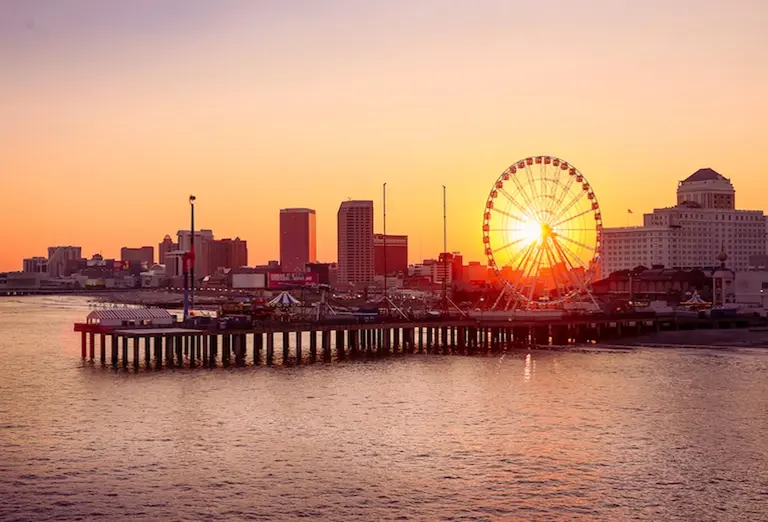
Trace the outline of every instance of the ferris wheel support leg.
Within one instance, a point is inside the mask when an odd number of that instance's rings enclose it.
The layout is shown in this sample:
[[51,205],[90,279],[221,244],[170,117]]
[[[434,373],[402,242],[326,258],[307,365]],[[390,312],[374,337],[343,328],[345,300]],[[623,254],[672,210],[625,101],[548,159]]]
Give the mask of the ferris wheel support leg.
[[502,288],[499,294],[492,307],[491,306],[491,310],[495,311],[505,293],[506,293],[509,284],[505,284]]

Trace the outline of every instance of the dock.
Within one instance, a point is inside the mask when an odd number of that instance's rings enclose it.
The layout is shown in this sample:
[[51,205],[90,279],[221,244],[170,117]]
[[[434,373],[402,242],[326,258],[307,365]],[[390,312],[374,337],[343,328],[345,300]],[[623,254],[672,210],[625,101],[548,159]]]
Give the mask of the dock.
[[115,326],[87,323],[76,323],[73,331],[81,333],[81,357],[117,368],[209,368],[253,365],[300,364],[360,357],[377,357],[412,354],[475,355],[498,353],[510,349],[549,349],[571,345],[582,345],[622,339],[654,331],[669,330],[749,327],[758,324],[757,319],[749,317],[705,318],[645,317],[593,318],[586,315],[548,320],[509,321],[472,319],[463,317],[365,324],[354,324],[269,322],[242,329],[190,328],[175,324],[160,326],[143,325]]

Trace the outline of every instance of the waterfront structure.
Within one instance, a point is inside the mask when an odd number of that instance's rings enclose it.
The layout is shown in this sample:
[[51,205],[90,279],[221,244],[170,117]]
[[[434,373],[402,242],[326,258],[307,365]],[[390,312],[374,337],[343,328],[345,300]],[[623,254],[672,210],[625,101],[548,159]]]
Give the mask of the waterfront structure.
[[174,318],[167,310],[160,308],[113,308],[111,309],[105,309],[95,310],[89,313],[86,318],[86,323],[92,325],[99,325],[105,327],[136,326],[171,326],[174,322]]
[[713,267],[718,254],[723,249],[729,253],[730,268],[738,272],[748,269],[750,256],[766,254],[766,216],[759,210],[739,210],[735,208],[735,190],[730,180],[710,168],[699,170],[679,183],[677,191],[677,206],[658,208],[644,215],[643,226],[607,228],[603,229],[601,276],[606,277],[614,271],[632,269],[638,266],[651,267],[657,265],[669,268],[687,269]]
[[306,208],[288,208],[280,210],[279,231],[280,264],[282,272],[304,272],[306,263],[313,263],[317,262],[316,243],[316,215],[315,210]]
[[661,300],[677,303],[684,301],[694,292],[706,299],[711,299],[713,282],[711,272],[698,269],[686,270],[660,267],[640,268],[632,270],[621,270],[612,272],[608,277],[592,283],[592,294],[603,299],[611,298],[633,300]]
[[373,201],[367,200],[349,200],[341,203],[337,216],[338,238],[338,283],[339,287],[360,286],[366,286],[373,281],[374,271],[374,253],[373,238],[374,208]]
[[81,251],[81,247],[77,246],[57,246],[48,248],[48,272],[51,277],[62,277],[68,275],[68,266],[82,258]]
[[166,255],[170,252],[179,250],[179,246],[178,243],[173,241],[170,235],[166,235],[163,240],[158,246],[158,262],[162,264],[165,262]]
[[[171,321],[161,312],[147,312],[140,309],[121,309],[117,315],[113,309],[92,312],[85,323],[76,323],[73,329],[81,335],[81,358],[95,360],[98,346],[100,362],[106,365],[108,352],[113,367],[131,365],[138,371],[143,360],[145,368],[195,366],[216,367],[220,358],[222,366],[228,366],[233,358],[235,366],[245,366],[250,347],[253,353],[251,364],[260,366],[264,354],[268,366],[274,364],[281,344],[283,364],[313,363],[321,356],[324,361],[357,357],[384,356],[392,353],[475,354],[501,353],[512,348],[536,348],[549,345],[581,344],[620,338],[663,329],[718,328],[746,327],[760,320],[751,316],[689,317],[671,315],[663,317],[597,317],[585,315],[565,315],[554,313],[545,317],[525,316],[511,323],[507,314],[498,312],[478,312],[472,316],[447,316],[438,321],[429,318],[370,324],[363,323],[257,322],[249,327],[223,328],[220,323],[213,327],[186,327]],[[306,341],[310,350],[306,358],[303,345]]]
[[122,247],[121,250],[120,258],[122,262],[135,263],[146,265],[148,267],[154,264],[154,248],[151,246],[136,247],[138,248]]
[[373,240],[374,250],[374,275],[404,274],[408,273],[408,235],[374,234]]
[[48,259],[44,257],[36,256],[35,257],[29,258],[23,260],[23,273],[48,273]]

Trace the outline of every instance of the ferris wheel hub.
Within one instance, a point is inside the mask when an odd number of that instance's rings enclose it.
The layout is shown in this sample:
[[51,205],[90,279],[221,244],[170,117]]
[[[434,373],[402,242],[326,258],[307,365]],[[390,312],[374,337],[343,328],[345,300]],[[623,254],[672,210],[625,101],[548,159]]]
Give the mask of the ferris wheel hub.
[[547,223],[542,223],[541,226],[541,236],[542,240],[546,239],[550,236],[554,234],[554,233],[551,226]]

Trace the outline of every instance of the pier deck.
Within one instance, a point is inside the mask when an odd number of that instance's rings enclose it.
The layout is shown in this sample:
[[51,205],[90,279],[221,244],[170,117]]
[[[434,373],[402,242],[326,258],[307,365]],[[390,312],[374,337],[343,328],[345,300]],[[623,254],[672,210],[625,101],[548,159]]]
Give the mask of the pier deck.
[[763,323],[757,318],[745,317],[713,318],[640,317],[604,317],[576,316],[543,321],[484,320],[477,318],[448,318],[441,320],[385,322],[353,324],[270,322],[243,329],[228,329],[210,328],[119,326],[110,327],[97,324],[76,323],[73,330],[81,333],[81,354],[83,359],[95,360],[97,346],[100,363],[107,364],[107,353],[112,366],[138,369],[143,361],[145,367],[209,367],[236,365],[272,365],[277,363],[276,353],[281,355],[279,363],[296,364],[315,361],[320,357],[327,361],[349,357],[415,353],[466,354],[496,353],[511,348],[542,348],[609,341],[655,331],[706,328],[731,328],[752,326]]

